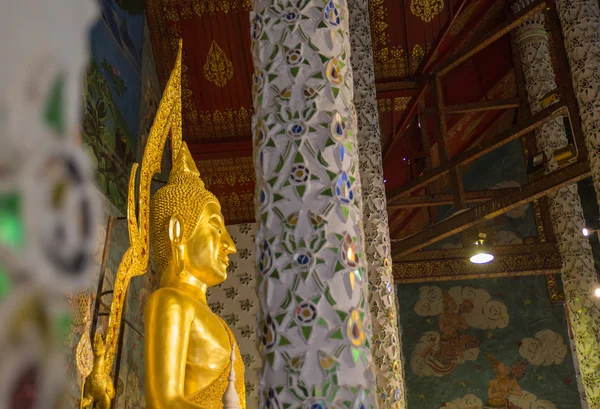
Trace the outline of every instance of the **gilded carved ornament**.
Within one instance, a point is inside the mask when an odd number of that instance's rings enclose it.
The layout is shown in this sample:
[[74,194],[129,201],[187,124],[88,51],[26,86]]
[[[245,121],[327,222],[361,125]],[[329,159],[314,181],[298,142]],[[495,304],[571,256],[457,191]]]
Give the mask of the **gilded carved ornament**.
[[425,22],[431,22],[435,16],[439,14],[443,10],[444,6],[444,0],[411,0],[410,9],[412,14],[420,18]]
[[[97,332],[93,343],[94,365],[85,383],[84,396],[82,400],[82,408],[89,408],[96,402],[96,409],[108,409],[115,394],[111,373],[117,348],[125,297],[131,278],[144,274],[147,270],[150,252],[149,243],[149,221],[150,189],[152,177],[159,172],[165,144],[170,131],[171,134],[173,162],[182,145],[181,88],[181,68],[182,42],[180,42],[175,66],[167,84],[145,147],[141,167],[136,163],[132,166],[128,191],[128,207],[127,212],[130,246],[124,254],[116,274],[113,294],[105,340]],[[136,176],[140,167],[138,211],[136,214]]]
[[425,55],[425,52],[422,46],[418,44],[415,44],[412,51],[411,59],[412,67],[412,71],[415,72],[417,71]]
[[207,56],[207,60],[203,67],[203,72],[206,79],[219,87],[224,87],[233,76],[234,71],[232,62],[227,57],[224,51],[219,47],[215,41],[213,41],[210,48]]
[[407,76],[407,57],[404,49],[399,46],[389,46],[389,35],[387,32],[388,24],[384,21],[387,17],[387,10],[384,0],[374,0],[369,2],[369,7],[373,47],[374,53],[374,62],[375,76],[378,78],[402,78]]
[[249,0],[179,0],[175,1],[170,1],[164,8],[167,18],[172,21],[178,21],[195,17],[201,17],[205,14],[214,15],[220,12],[227,14],[230,12],[244,11],[248,11],[252,9],[252,2]]

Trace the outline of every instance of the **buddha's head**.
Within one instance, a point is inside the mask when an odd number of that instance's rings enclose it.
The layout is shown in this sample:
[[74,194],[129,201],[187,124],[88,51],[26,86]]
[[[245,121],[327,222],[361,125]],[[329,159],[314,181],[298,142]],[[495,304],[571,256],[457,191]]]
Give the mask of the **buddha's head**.
[[227,278],[228,255],[236,252],[235,244],[226,229],[219,202],[213,194],[206,189],[185,142],[179,152],[170,174],[168,184],[158,190],[152,198],[150,210],[150,236],[153,253],[161,280],[165,279],[164,275],[168,274],[169,280],[178,278],[172,274],[185,270],[209,287],[222,283]]

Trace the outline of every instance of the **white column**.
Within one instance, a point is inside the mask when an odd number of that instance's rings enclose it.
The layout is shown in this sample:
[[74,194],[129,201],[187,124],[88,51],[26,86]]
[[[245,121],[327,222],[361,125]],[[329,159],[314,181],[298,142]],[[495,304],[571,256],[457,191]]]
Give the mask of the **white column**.
[[258,291],[260,301],[259,328],[260,349],[264,364],[260,379],[260,407],[321,409],[346,406],[358,409],[376,407],[371,354],[370,317],[367,298],[368,284],[362,223],[362,206],[349,38],[347,4],[345,0],[303,0],[293,3],[274,0],[256,0],[251,14],[252,48],[255,69],[253,93],[255,113],[253,120],[254,151],[257,183],[256,204],[258,228],[256,235]]
[[350,0],[348,4],[350,12],[350,37],[352,49],[352,65],[354,81],[354,90],[358,129],[358,139],[361,181],[363,185],[363,216],[366,244],[365,250],[369,277],[369,302],[373,324],[373,339],[372,352],[375,363],[374,368],[376,377],[378,401],[380,409],[405,408],[404,369],[401,360],[401,339],[398,326],[395,288],[392,273],[391,245],[389,235],[388,217],[382,163],[381,141],[377,106],[369,12],[367,0]]
[[[600,386],[598,372],[600,347],[598,335],[600,312],[594,302],[593,290],[598,284],[591,247],[588,240],[582,233],[585,221],[576,183],[548,195],[554,232],[558,242],[563,264],[561,272],[565,289],[566,301],[578,355],[578,359],[582,376],[581,380],[590,408],[599,408]],[[557,87],[553,70],[549,48],[548,35],[544,27],[544,14],[538,13],[528,20],[517,30],[517,39],[526,85],[529,104],[533,115],[543,109],[539,102],[543,96]],[[566,146],[568,142],[562,118],[558,118],[536,129],[535,135],[538,151],[544,151],[550,160],[547,167],[548,172],[559,167],[551,155],[555,149]],[[512,5],[513,11],[517,12],[533,2],[529,0],[520,0]]]

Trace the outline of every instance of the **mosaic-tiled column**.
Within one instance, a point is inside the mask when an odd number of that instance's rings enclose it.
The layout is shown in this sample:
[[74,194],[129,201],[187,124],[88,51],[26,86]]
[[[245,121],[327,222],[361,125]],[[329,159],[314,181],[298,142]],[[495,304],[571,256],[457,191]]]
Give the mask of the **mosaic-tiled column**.
[[[576,183],[548,195],[554,232],[558,242],[563,264],[561,272],[565,290],[566,300],[579,358],[582,382],[590,408],[598,408],[600,404],[600,378],[598,372],[600,345],[598,335],[600,312],[594,302],[593,290],[598,284],[590,243],[582,233],[585,221]],[[533,115],[543,109],[540,103],[543,96],[557,88],[549,48],[548,35],[544,27],[544,14],[538,13],[528,20],[517,30],[517,42],[521,58],[530,109]],[[544,151],[548,160],[547,171],[557,170],[558,165],[551,154],[558,148],[566,146],[568,142],[562,118],[558,118],[536,129],[536,143],[539,151]],[[521,0],[511,6],[516,13],[530,4],[532,0]]]
[[596,0],[556,0],[557,10],[561,22],[566,50],[570,65],[573,85],[577,98],[590,161],[590,165],[595,188],[598,199],[600,200],[600,3]]
[[386,195],[385,195],[379,122],[376,98],[375,80],[368,4],[366,0],[349,0],[350,36],[352,50],[351,59],[354,82],[354,98],[356,109],[358,130],[357,134],[359,151],[360,174],[363,187],[363,215],[365,238],[365,250],[369,279],[369,302],[373,326],[373,339],[372,352],[375,363],[375,371],[379,404],[380,409],[405,408],[404,370],[401,360],[401,338],[398,331],[395,289],[393,282]]
[[370,317],[367,298],[368,284],[364,251],[361,192],[348,24],[347,0],[300,0],[292,2],[273,0],[256,0],[251,15],[252,52],[255,68],[253,94],[255,113],[253,120],[254,151],[257,186],[256,197],[257,227],[257,280],[260,303],[259,326],[260,349],[264,364],[260,379],[260,407],[323,409],[329,407],[367,408],[376,406],[371,354]]

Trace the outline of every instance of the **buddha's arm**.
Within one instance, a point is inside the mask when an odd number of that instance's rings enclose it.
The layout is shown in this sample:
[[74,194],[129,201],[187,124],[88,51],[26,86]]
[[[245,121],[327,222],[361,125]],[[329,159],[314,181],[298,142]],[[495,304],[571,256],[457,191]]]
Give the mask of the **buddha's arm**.
[[181,299],[177,290],[165,288],[155,292],[148,301],[144,315],[145,325],[146,404],[148,409],[200,409],[201,406],[190,402],[184,398],[184,387],[186,360],[188,346],[190,325],[193,319],[193,309],[186,301]]

